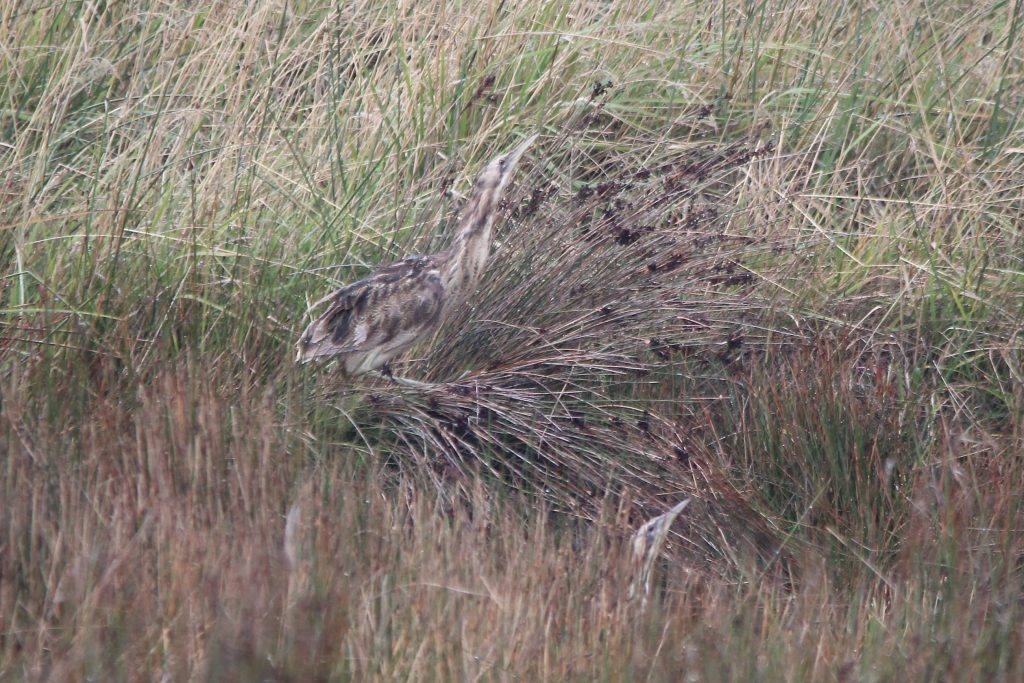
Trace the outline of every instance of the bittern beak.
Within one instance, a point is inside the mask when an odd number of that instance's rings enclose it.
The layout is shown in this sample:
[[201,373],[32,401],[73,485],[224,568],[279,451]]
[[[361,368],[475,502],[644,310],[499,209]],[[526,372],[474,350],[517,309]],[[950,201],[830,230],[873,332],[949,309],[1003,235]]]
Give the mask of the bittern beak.
[[520,158],[523,154],[538,138],[538,134],[534,134],[519,144],[500,158],[500,166],[503,174],[510,174],[515,168]]

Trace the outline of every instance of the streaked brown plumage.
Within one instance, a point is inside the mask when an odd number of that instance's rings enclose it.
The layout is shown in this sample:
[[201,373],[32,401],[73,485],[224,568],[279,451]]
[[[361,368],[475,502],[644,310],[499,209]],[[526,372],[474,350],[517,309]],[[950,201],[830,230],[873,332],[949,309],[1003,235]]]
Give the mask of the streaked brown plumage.
[[481,173],[458,223],[456,236],[449,248],[435,255],[413,256],[381,268],[368,277],[338,290],[319,302],[331,301],[329,308],[306,328],[298,343],[297,361],[303,363],[313,359],[340,356],[346,374],[356,375],[379,369],[437,328],[446,315],[463,301],[480,279],[489,253],[495,214],[502,195],[522,154],[537,137],[532,136],[508,152],[492,160]]

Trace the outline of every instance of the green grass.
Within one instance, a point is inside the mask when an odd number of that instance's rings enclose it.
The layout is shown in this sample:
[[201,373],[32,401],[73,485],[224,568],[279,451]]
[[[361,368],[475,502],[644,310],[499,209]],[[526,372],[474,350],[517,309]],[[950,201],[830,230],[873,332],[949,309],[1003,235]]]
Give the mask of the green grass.
[[[1021,569],[1024,424],[1024,241],[1024,134],[1020,3],[759,3],[551,2],[475,3],[165,2],[0,4],[0,312],[0,680],[1008,680],[1024,678]],[[330,365],[295,367],[292,347],[316,299],[388,261],[441,248],[483,162],[534,131],[542,134],[515,178],[485,278],[466,306],[395,369],[441,388],[405,390],[378,380],[343,382]],[[687,496],[693,500],[675,523],[648,605],[631,598],[631,532]]]

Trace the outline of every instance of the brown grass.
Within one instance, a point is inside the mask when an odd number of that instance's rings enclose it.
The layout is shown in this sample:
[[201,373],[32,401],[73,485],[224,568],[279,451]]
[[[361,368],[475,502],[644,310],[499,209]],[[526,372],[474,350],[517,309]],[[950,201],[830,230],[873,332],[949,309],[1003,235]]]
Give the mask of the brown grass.
[[[770,581],[731,583],[669,564],[659,570],[665,592],[645,611],[626,595],[635,573],[627,548],[632,525],[614,499],[606,498],[597,525],[554,524],[542,508],[524,516],[524,499],[476,479],[463,505],[454,506],[376,457],[361,463],[337,447],[327,459],[316,452],[325,445],[280,416],[268,396],[219,390],[215,371],[193,364],[170,369],[142,390],[130,412],[111,400],[95,400],[89,424],[67,435],[11,415],[0,426],[0,437],[9,456],[4,469],[4,627],[5,677],[31,680],[136,679],[273,680],[523,678],[546,680],[674,678],[681,673],[716,679],[820,680],[903,674],[917,678],[1013,677],[1022,670],[996,654],[1023,644],[1013,620],[1020,575],[1010,559],[1022,553],[1015,491],[1024,482],[1017,462],[978,468],[999,456],[998,445],[943,431],[928,451],[928,461],[890,490],[909,505],[886,529],[901,540],[896,558],[879,555],[823,515],[852,514],[821,504],[803,523],[833,533],[835,548],[801,556],[805,570],[797,591]],[[836,577],[841,557],[853,563]],[[73,442],[71,452],[53,446]]]

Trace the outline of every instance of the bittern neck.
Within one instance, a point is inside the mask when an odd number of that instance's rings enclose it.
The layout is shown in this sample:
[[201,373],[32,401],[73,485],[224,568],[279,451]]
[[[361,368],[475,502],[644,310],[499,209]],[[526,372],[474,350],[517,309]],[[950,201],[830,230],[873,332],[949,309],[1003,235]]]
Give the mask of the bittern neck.
[[466,295],[475,286],[483,272],[490,249],[494,220],[500,198],[500,186],[495,183],[489,183],[487,178],[481,178],[476,184],[472,195],[459,220],[455,239],[447,251],[447,262],[442,275],[445,281],[446,288],[458,294],[452,300]]

